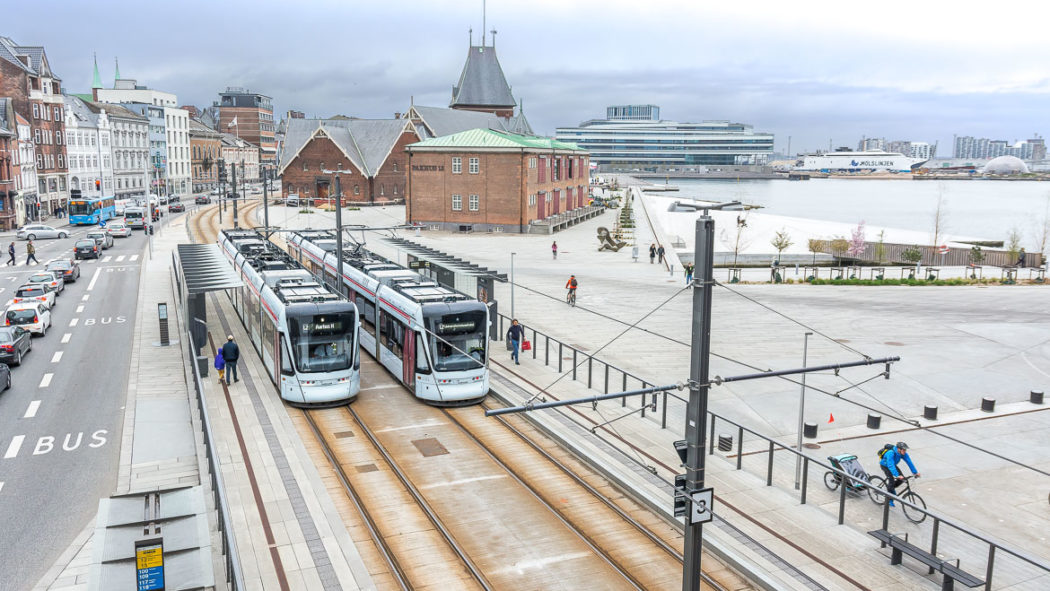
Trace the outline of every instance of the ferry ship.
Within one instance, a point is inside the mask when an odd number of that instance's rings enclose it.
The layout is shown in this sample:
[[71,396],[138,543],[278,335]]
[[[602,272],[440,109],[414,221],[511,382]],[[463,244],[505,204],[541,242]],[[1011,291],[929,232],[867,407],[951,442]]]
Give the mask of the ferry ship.
[[796,165],[795,170],[829,172],[911,172],[927,161],[923,159],[913,158],[901,154],[877,150],[875,151],[854,151],[832,152],[820,154],[806,154]]

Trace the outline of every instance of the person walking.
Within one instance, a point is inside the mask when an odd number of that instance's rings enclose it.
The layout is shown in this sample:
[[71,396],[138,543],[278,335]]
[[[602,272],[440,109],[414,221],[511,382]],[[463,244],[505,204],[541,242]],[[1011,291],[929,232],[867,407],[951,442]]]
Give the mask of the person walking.
[[507,336],[512,345],[511,356],[516,365],[520,365],[519,356],[520,345],[523,339],[524,333],[523,327],[519,323],[518,319],[513,319],[511,327],[508,330]]
[[225,361],[223,358],[223,352],[221,348],[217,353],[214,360],[214,367],[216,368],[218,375],[218,381],[220,384],[224,381],[225,365]]
[[664,257],[666,252],[663,246],[661,245],[660,244],[657,250],[657,254],[659,258],[659,263],[663,264],[665,261]]
[[1019,252],[1018,258],[1017,267],[1024,268],[1025,266],[1026,253],[1024,248],[1021,248]]
[[[879,452],[880,466],[886,477],[886,483],[887,491],[891,494],[896,494],[896,485],[905,479],[896,465],[903,459],[906,463],[915,477],[919,477],[920,475],[908,453],[908,445],[904,442],[898,442],[895,447],[888,444]],[[894,507],[894,502],[891,498],[889,505]]]
[[556,241],[554,241],[551,248],[552,252],[552,258],[556,260],[558,252],[558,247]]
[[26,265],[29,265],[31,260],[35,264],[39,264],[35,256],[35,246],[32,240],[28,240],[26,249],[27,255]]
[[9,246],[8,252],[10,258],[6,265],[10,266],[16,266],[16,259],[15,261],[16,252],[15,243],[12,241]]
[[223,346],[221,350],[222,357],[228,370],[225,375],[227,385],[231,384],[231,376],[234,383],[239,381],[237,369],[237,363],[239,359],[239,347],[234,341],[234,337],[229,334],[227,342]]
[[685,263],[684,265],[686,280],[686,284],[687,286],[691,285],[693,281],[693,277],[694,265],[691,263]]
[[649,253],[650,263],[653,264],[655,260],[656,254],[657,252],[655,244],[651,244],[649,248]]

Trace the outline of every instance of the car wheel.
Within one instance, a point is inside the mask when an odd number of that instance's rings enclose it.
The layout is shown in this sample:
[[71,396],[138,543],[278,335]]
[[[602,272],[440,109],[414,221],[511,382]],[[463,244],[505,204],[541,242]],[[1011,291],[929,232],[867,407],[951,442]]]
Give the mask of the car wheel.
[[22,355],[21,353],[17,353],[15,359],[13,363],[13,365],[18,366],[20,366],[22,362]]
[[64,233],[65,232],[60,232],[58,235],[59,239],[64,239],[68,237],[68,234]]
[[33,344],[31,339],[30,338],[29,343],[27,348],[27,352],[31,351],[33,347]]
[[46,335],[47,327],[46,325],[42,325],[41,331],[41,335],[39,336],[43,337]]
[[6,381],[5,390],[10,389],[11,385],[11,376],[9,372]]
[[35,240],[36,238],[35,234],[28,234],[27,236],[27,240]]

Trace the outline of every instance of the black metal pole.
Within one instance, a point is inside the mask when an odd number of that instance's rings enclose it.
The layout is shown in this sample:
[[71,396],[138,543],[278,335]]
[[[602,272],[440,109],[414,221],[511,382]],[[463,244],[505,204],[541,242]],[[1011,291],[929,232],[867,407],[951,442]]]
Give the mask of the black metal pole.
[[[713,283],[713,257],[714,221],[706,212],[696,222],[694,257],[697,272],[694,277],[691,356],[690,369],[690,394],[686,416],[685,432],[687,444],[686,469],[686,491],[690,493],[704,489],[706,422],[709,388],[708,384],[711,322],[711,303]],[[701,563],[703,522],[693,523],[687,516],[685,528],[683,578],[683,591],[700,591]]]
[[339,293],[343,293],[342,285],[343,273],[343,231],[341,213],[342,205],[341,182],[338,172],[335,175],[336,211],[335,219],[336,225],[337,243],[336,247],[337,257],[337,269],[336,288]]
[[233,192],[233,228],[238,229],[238,219],[237,196],[237,179],[236,164],[231,165],[232,174],[231,185]]

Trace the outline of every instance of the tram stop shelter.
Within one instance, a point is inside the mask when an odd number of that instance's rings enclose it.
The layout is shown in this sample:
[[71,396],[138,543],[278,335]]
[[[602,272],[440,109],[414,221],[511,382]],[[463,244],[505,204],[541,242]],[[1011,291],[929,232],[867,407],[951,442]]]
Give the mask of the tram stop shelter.
[[200,357],[200,350],[207,342],[207,308],[205,296],[208,292],[243,287],[244,284],[217,244],[179,244],[172,256],[178,290],[185,316],[186,329],[192,341],[192,349],[198,361],[201,375],[206,377],[210,365],[207,357]]

